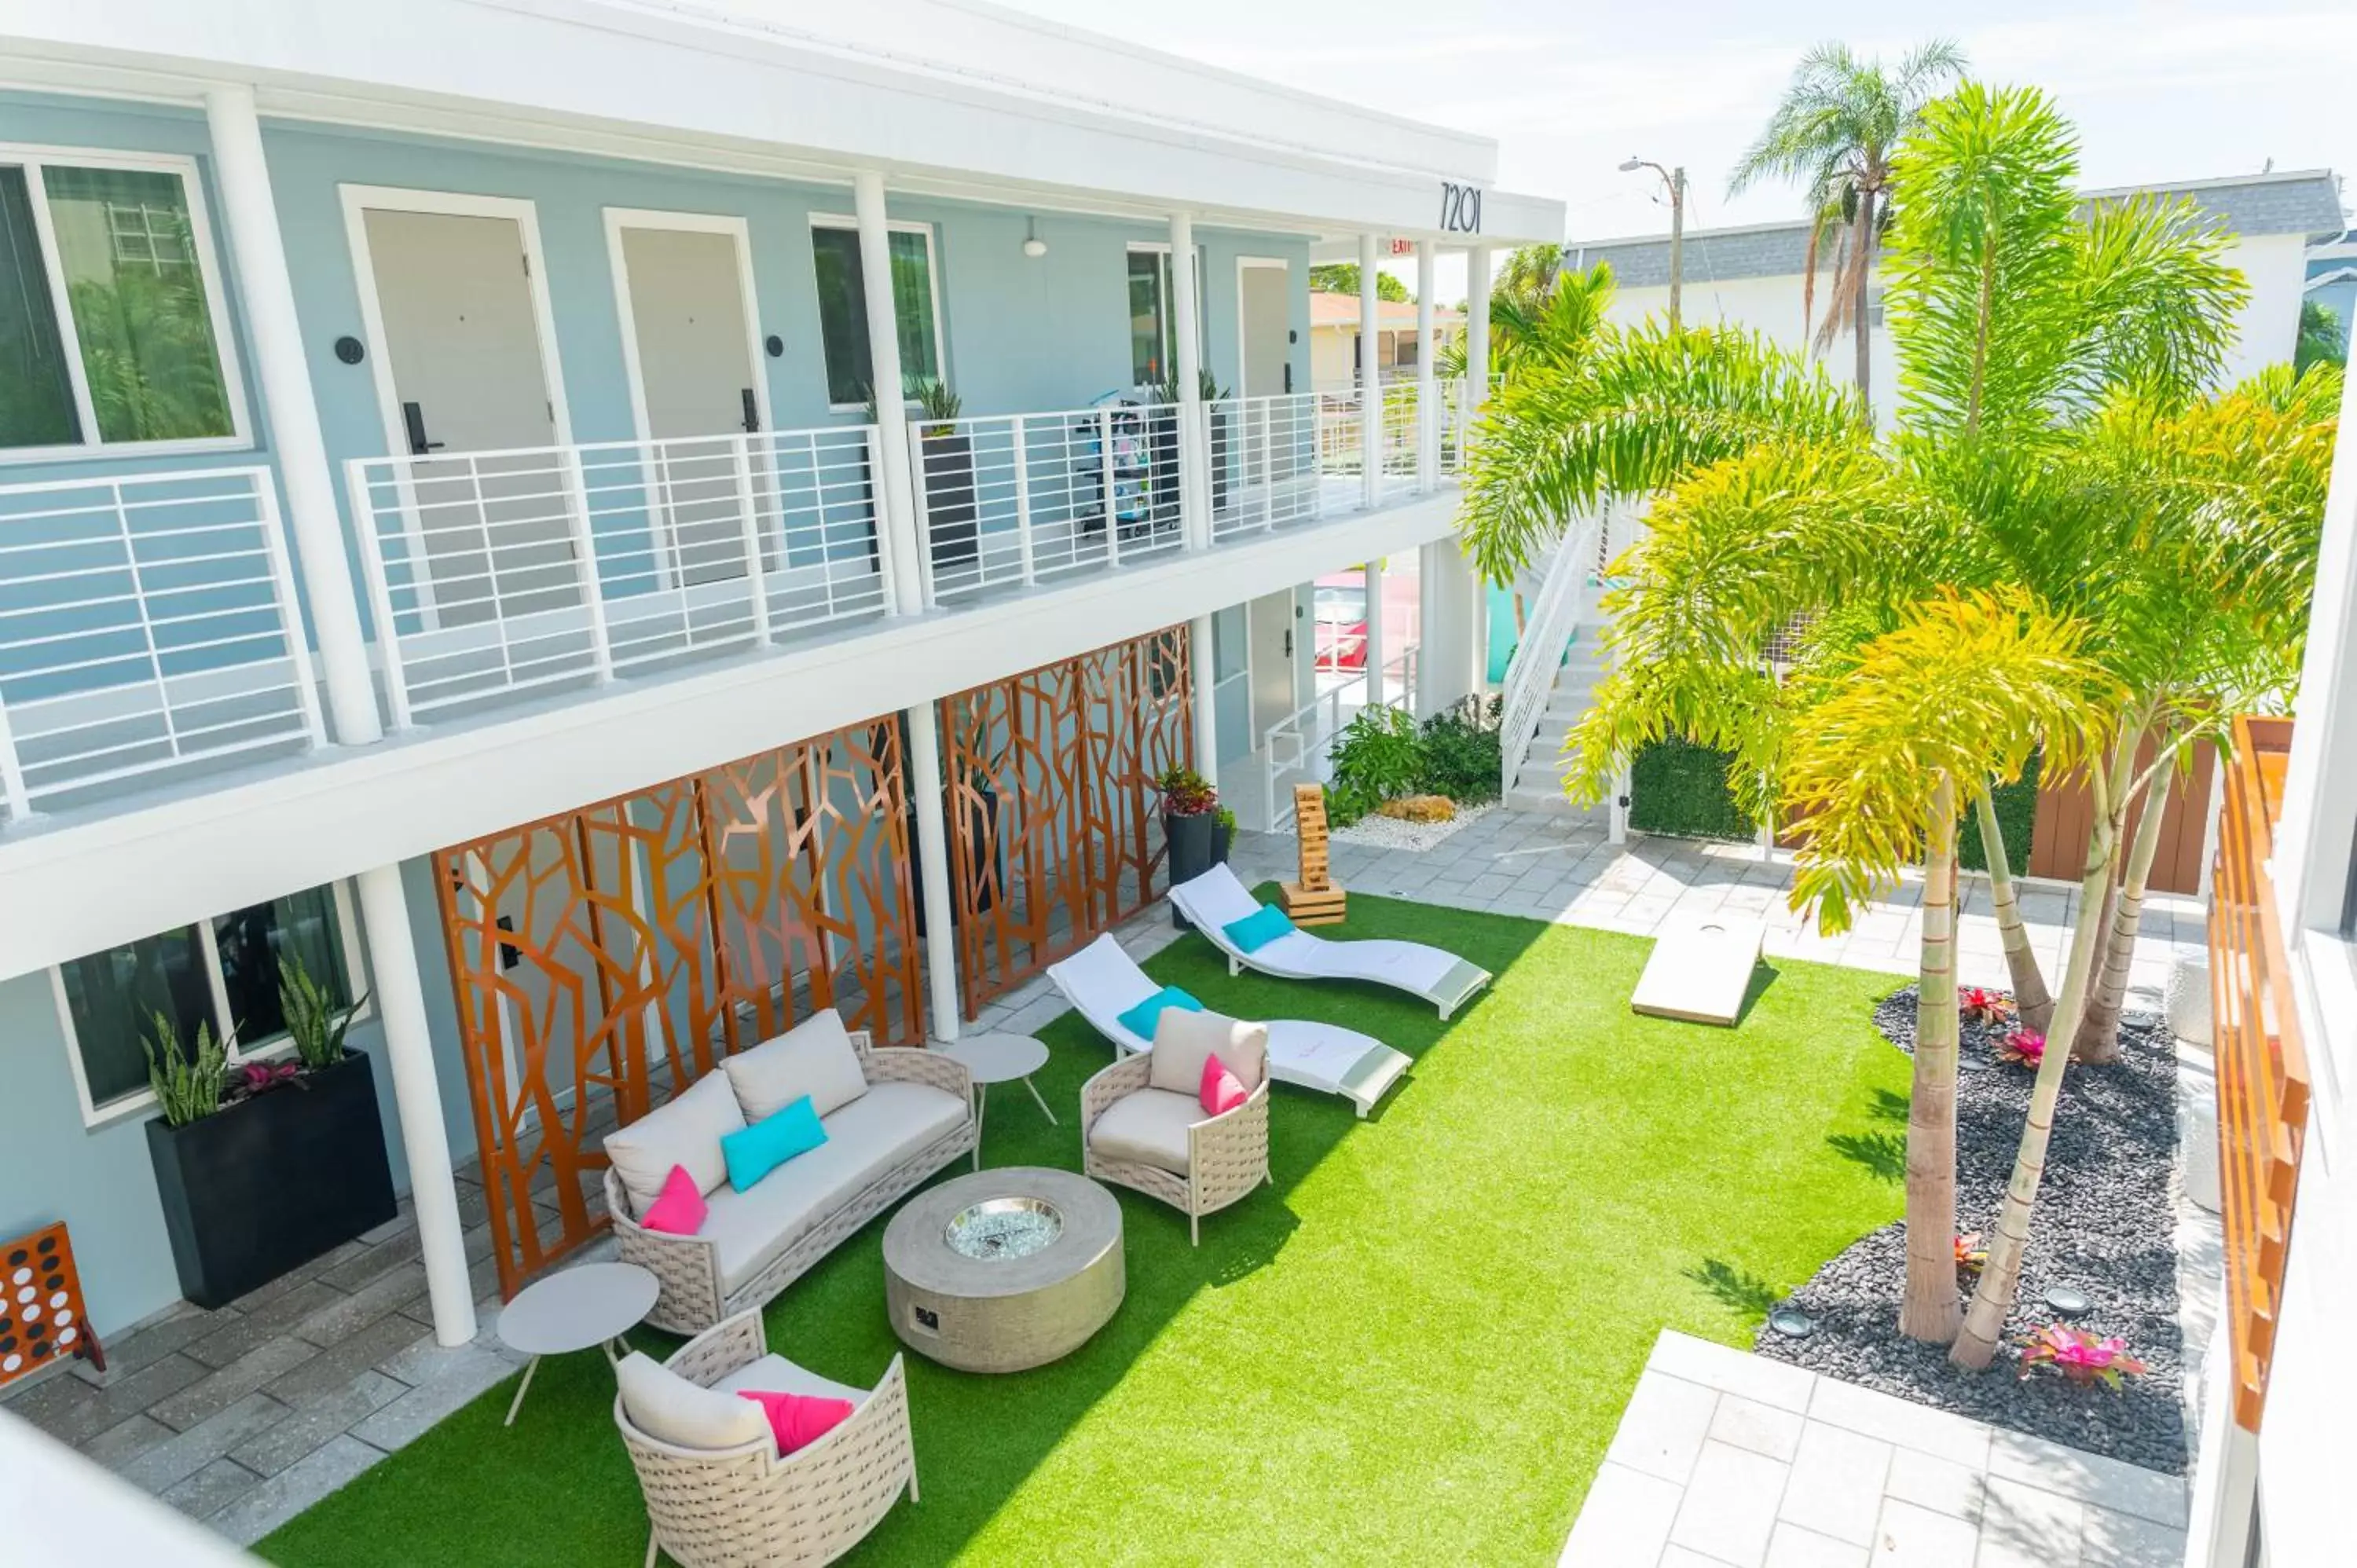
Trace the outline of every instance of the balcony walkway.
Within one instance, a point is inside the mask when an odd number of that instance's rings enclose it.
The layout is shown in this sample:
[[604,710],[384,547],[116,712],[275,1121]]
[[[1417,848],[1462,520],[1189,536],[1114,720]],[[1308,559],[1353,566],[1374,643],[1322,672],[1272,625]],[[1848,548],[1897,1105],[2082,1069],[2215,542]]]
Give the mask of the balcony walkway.
[[[108,1344],[111,1371],[102,1379],[79,1362],[15,1391],[1,1404],[243,1544],[260,1538],[521,1368],[496,1339],[497,1283],[478,1173],[468,1164],[457,1179],[481,1328],[474,1344],[449,1350],[434,1344],[415,1236],[407,1214],[217,1312],[183,1305]],[[1740,908],[1770,919],[1770,954],[1910,974],[1920,886],[1866,911],[1852,935],[1835,940],[1803,933],[1780,897],[1790,866],[1759,862],[1749,848],[1654,838],[1611,847],[1598,830],[1560,817],[1501,810],[1486,813],[1426,852],[1380,850],[1342,841],[1332,851],[1336,874],[1351,890],[1647,935],[1673,914]],[[2157,989],[2172,951],[2200,950],[2200,910],[2186,900],[2148,902],[2136,983]],[[1028,1032],[1067,1010],[1047,979],[1039,976],[985,1006],[970,1029]],[[1965,983],[2003,984],[2005,968],[1989,916],[1971,910],[1969,895],[1960,946]],[[1291,873],[1296,844],[1288,836],[1243,832],[1233,859],[1248,883]],[[1166,905],[1158,902],[1118,929],[1118,940],[1141,961],[1177,939]],[[2035,939],[2050,960],[2066,936],[2067,897],[2035,888],[2024,899]],[[1662,1559],[1713,1568],[1711,1557]]]

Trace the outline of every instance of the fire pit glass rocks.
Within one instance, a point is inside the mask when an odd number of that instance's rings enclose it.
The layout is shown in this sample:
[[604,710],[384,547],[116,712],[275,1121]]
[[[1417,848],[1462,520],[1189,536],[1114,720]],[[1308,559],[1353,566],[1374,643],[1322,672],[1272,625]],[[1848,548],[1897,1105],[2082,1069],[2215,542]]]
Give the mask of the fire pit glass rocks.
[[987,1261],[1011,1261],[1031,1256],[1053,1243],[1064,1231],[1062,1215],[1051,1203],[1035,1197],[1011,1197],[986,1200],[962,1210],[949,1221],[943,1237],[951,1250],[966,1258]]

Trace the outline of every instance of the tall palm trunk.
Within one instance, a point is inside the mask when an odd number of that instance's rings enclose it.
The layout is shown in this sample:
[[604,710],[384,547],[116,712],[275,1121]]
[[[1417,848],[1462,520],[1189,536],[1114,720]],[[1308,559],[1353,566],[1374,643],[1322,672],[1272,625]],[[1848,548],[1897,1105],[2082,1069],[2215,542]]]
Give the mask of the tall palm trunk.
[[2173,783],[2174,768],[2164,768],[2150,783],[2135,838],[2128,854],[2110,928],[2103,965],[2093,988],[2084,1017],[2072,1043],[2072,1057],[2084,1063],[2115,1062],[2120,1053],[2119,1025],[2140,925],[2141,908]]
[[1955,1097],[1959,1030],[1955,978],[1955,824],[1958,817],[1954,783],[1943,773],[1936,782],[1928,837],[1916,1023],[1906,1154],[1905,1223],[1906,1271],[1900,1321],[1900,1332],[1915,1339],[1943,1345],[1954,1340],[1961,1320],[1953,1247],[1955,1232]]
[[2022,919],[2006,847],[1989,789],[1985,781],[1975,793],[1976,818],[1991,888],[1992,907],[2007,962],[2017,1011],[2023,1026],[2043,1034],[2050,1025],[2054,1005]]
[[[1992,1359],[2018,1288],[2031,1213],[2042,1175],[2069,1051],[2054,1043],[2043,1053],[2033,1087],[2028,1116],[1987,1257],[1949,1359],[1974,1371],[1986,1368]],[[2094,811],[2081,886],[2082,911],[2099,911],[2115,854],[2127,773],[2133,762],[2136,728],[2125,725],[2109,770],[2093,779]],[[2084,913],[2074,927],[2055,1015],[2063,1034],[2074,1033],[2085,1004],[2103,923],[2098,914]]]
[[1876,192],[1869,187],[1859,193],[1855,252],[1853,313],[1856,383],[1868,413],[1868,424],[1872,423],[1870,388],[1871,373],[1871,326],[1867,313],[1876,245]]

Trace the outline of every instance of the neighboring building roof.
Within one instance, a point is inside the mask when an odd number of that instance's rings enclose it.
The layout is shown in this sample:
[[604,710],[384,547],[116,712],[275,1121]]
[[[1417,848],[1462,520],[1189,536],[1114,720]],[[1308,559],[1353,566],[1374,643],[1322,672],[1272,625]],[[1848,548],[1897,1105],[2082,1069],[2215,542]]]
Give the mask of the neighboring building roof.
[[[2341,233],[2345,224],[2337,179],[2329,170],[2316,169],[2089,190],[2085,199],[2101,202],[2147,193],[2185,194],[2241,235],[2296,234],[2312,236]],[[1778,223],[1690,231],[1684,237],[1684,274],[1690,282],[1801,274],[1806,265],[1810,224],[1803,220]],[[1600,261],[1609,262],[1620,285],[1630,287],[1662,286],[1669,280],[1667,237],[1647,236],[1569,244],[1566,261],[1584,269]]]
[[[1360,301],[1358,295],[1313,290],[1309,295],[1312,328],[1356,328],[1360,321]],[[1378,330],[1415,329],[1418,307],[1413,303],[1390,300],[1378,300]],[[1435,306],[1435,325],[1449,325],[1462,320],[1463,313],[1455,307]]]

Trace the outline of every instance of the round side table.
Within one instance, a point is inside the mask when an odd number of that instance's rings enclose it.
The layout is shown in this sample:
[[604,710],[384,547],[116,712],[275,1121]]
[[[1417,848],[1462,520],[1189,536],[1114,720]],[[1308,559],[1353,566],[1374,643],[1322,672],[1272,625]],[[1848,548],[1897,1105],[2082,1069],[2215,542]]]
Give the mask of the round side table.
[[512,1425],[542,1357],[602,1348],[610,1364],[616,1361],[615,1344],[630,1350],[623,1333],[642,1322],[660,1296],[660,1283],[652,1273],[635,1264],[598,1262],[568,1268],[531,1283],[502,1309],[496,1326],[499,1337],[508,1347],[531,1358],[503,1424]]
[[988,1086],[1019,1079],[1051,1124],[1060,1124],[1036,1087],[1031,1076],[1047,1064],[1049,1054],[1044,1044],[1033,1037],[1008,1034],[982,1034],[966,1036],[937,1049],[968,1068],[974,1084],[976,1133],[974,1169],[981,1169],[981,1139]]

